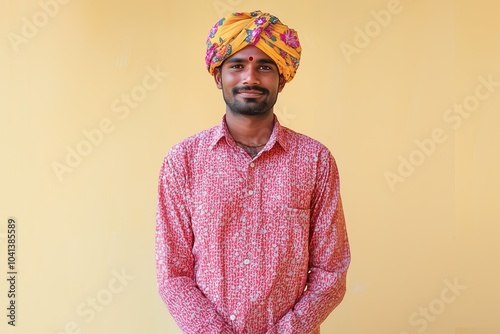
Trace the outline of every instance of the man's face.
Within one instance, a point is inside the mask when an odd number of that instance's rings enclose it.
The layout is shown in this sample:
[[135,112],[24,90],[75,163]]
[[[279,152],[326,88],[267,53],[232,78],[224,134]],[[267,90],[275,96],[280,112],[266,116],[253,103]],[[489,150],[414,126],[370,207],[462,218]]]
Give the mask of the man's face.
[[227,106],[234,114],[243,115],[267,115],[273,111],[273,107],[277,100],[278,93],[281,92],[285,84],[284,78],[280,76],[278,68],[274,61],[258,48],[254,46],[247,46],[224,61],[220,69],[215,69],[214,76],[218,88],[223,90],[223,97]]

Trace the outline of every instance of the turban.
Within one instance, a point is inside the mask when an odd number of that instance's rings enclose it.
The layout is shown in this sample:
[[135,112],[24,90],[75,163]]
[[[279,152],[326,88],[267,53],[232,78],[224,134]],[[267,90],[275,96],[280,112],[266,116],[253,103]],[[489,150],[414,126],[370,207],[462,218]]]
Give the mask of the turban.
[[217,22],[210,31],[207,41],[206,65],[209,73],[213,75],[215,68],[219,66],[228,58],[249,45],[257,47],[273,60],[276,64],[280,73],[287,83],[292,80],[298,68],[301,54],[301,48],[296,31],[287,27],[276,17],[270,14],[259,11],[249,12],[243,12],[233,13],[224,17]]

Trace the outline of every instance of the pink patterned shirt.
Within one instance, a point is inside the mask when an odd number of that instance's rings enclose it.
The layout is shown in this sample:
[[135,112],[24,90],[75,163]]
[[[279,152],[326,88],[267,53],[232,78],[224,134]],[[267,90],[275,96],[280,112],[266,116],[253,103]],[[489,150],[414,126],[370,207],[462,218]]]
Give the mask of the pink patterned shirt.
[[346,274],[350,261],[350,254],[340,195],[338,170],[330,151],[319,142],[281,126],[276,117],[272,134],[267,144],[254,159],[235,143],[227,128],[224,117],[220,125],[197,134],[175,145],[165,157],[160,173],[156,233],[156,256],[158,289],[171,314],[184,333],[204,333],[295,334],[319,333],[319,326],[342,300],[346,290]]

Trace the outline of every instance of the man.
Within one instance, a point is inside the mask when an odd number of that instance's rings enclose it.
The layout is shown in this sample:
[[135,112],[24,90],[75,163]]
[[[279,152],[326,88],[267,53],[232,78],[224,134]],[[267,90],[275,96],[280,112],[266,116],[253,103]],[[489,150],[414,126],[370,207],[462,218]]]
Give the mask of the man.
[[257,11],[249,13],[234,13],[222,19],[211,29],[207,43],[207,66],[226,103],[226,112],[220,125],[193,136],[174,146],[167,155],[160,171],[156,234],[157,275],[159,291],[171,314],[184,333],[298,333],[319,333],[319,326],[343,299],[350,255],[339,190],[338,172],[333,157],[325,146],[312,139],[281,126],[273,112],[273,106],[286,83],[293,79],[299,63],[301,48],[296,32],[283,24],[273,15]]

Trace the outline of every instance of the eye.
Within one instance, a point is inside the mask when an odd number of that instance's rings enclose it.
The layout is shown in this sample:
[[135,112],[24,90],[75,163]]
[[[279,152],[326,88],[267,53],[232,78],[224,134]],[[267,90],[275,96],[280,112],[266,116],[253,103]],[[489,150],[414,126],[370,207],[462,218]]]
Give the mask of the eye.
[[260,70],[265,71],[273,71],[274,67],[269,65],[261,65],[259,68]]
[[239,64],[234,64],[229,67],[232,69],[242,69],[243,67],[243,65]]

